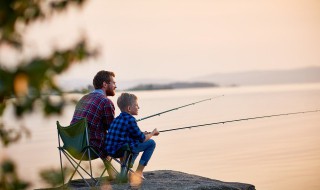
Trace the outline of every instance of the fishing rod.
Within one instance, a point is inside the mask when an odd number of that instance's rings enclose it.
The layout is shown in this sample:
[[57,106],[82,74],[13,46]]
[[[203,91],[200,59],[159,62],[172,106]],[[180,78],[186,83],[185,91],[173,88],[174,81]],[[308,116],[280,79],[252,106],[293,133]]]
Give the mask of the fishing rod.
[[196,125],[185,127],[176,128],[165,130],[159,131],[160,133],[172,131],[178,130],[187,129],[195,128],[205,126],[214,125],[228,123],[237,122],[247,120],[251,120],[264,118],[273,117],[289,115],[300,114],[302,114],[314,112],[319,112],[320,110],[314,110],[310,111],[305,111],[299,112],[285,113],[279,114],[269,115],[254,117],[245,118],[232,120],[223,121],[210,123],[204,124]]
[[178,109],[193,105],[206,101],[207,101],[217,98],[224,96],[225,95],[221,95],[217,96],[210,98],[202,100],[188,104],[178,107],[174,108],[158,113],[148,116],[135,120],[138,122],[152,117],[159,116],[162,114],[173,111],[178,110]]

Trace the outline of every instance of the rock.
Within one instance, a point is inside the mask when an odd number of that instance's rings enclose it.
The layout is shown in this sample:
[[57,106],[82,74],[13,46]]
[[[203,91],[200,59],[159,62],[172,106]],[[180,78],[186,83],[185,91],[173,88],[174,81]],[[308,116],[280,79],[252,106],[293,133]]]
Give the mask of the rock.
[[[249,184],[233,182],[224,182],[203,177],[199,176],[176,171],[166,170],[160,170],[158,171],[153,171],[145,172],[143,176],[147,179],[144,180],[139,188],[130,187],[129,183],[124,183],[120,184],[113,181],[108,181],[107,178],[102,178],[102,185],[97,189],[114,190],[133,189],[150,190],[255,190],[254,186]],[[68,185],[69,189],[85,190],[89,189],[83,180],[74,180]]]
[[142,184],[141,189],[150,190],[189,190],[255,190],[254,186],[249,184],[239,183],[224,182],[203,177],[199,176],[176,171],[164,170],[154,171],[144,173],[146,180]]

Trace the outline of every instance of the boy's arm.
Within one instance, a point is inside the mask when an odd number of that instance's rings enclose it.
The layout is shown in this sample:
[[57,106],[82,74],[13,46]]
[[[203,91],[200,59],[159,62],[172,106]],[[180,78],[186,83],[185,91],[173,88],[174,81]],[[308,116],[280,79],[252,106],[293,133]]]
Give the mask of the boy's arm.
[[155,128],[152,132],[146,132],[145,135],[145,141],[144,142],[148,140],[153,136],[158,136],[159,135],[159,131]]
[[142,132],[138,126],[135,118],[133,117],[131,117],[128,122],[128,134],[130,138],[137,140],[140,142],[144,142],[146,137],[146,135]]

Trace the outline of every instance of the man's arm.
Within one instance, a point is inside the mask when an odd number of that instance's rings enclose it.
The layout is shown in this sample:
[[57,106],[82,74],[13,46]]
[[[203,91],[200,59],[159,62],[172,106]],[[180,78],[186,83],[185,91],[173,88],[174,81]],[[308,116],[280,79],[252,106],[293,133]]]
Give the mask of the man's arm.
[[115,108],[112,102],[110,100],[107,104],[106,103],[104,107],[106,122],[105,120],[106,124],[106,129],[107,131],[110,126],[115,117]]

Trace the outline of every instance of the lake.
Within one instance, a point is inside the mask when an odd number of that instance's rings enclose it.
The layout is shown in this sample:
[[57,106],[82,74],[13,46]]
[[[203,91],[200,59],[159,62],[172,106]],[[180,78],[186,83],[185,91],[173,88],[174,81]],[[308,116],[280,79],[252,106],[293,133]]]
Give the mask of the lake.
[[[320,189],[320,112],[267,118],[215,125],[162,133],[156,137],[157,147],[154,154],[145,171],[158,170],[175,170],[228,182],[240,182],[254,184],[258,190],[281,190]],[[220,97],[145,120],[138,123],[141,129],[150,131],[154,128],[161,130],[243,118],[320,109],[320,83],[308,84],[259,86],[207,88],[133,92],[139,97],[140,110],[137,119],[173,108],[201,100],[217,96],[224,95]],[[8,124],[21,124],[29,128],[32,134],[31,138],[24,138],[18,143],[1,150],[1,158],[10,157],[17,162],[20,176],[24,179],[34,182],[32,188],[47,187],[41,181],[37,170],[48,168],[59,168],[59,154],[57,148],[57,135],[55,122],[59,120],[62,125],[69,125],[75,105],[68,105],[61,116],[45,117],[38,112],[30,114],[18,123],[12,115],[12,108],[7,109],[3,119]],[[82,95],[74,94],[69,96],[79,99]],[[114,103],[117,97],[112,97]],[[115,115],[119,114],[118,108]]]

